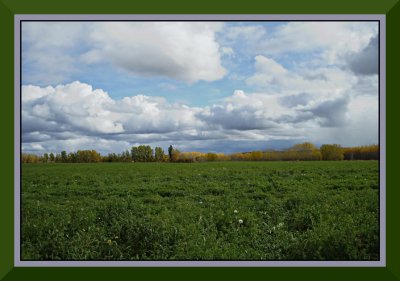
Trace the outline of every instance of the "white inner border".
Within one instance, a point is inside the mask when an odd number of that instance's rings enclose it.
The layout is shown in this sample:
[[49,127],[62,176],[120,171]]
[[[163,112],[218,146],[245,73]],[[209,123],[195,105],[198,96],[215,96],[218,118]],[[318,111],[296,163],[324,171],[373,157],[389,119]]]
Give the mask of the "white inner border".
[[[186,15],[176,14],[154,15],[150,14],[130,15],[52,15],[27,14],[14,16],[14,69],[15,73],[14,88],[14,105],[15,109],[14,116],[14,204],[14,267],[21,267],[294,267],[386,267],[386,261],[386,16],[382,14],[356,15],[332,15],[310,15],[304,14],[300,15],[270,15],[266,14],[250,15],[216,15],[206,14]],[[380,168],[380,261],[374,261],[21,261],[20,256],[20,194],[21,190],[20,179],[20,144],[21,140],[20,131],[20,58],[20,22],[29,20],[42,21],[50,20],[67,21],[71,20],[78,21],[88,21],[92,20],[101,21],[111,21],[115,20],[126,21],[194,21],[227,21],[231,20],[244,21],[289,21],[293,20],[302,21],[355,21],[374,20],[379,21],[380,47],[380,83],[379,94],[380,114],[379,118],[380,130]]]

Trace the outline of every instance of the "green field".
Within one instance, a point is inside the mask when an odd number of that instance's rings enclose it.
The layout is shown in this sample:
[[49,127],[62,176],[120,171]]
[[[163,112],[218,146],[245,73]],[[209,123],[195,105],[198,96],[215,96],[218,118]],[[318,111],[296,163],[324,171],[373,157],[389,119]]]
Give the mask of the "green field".
[[334,162],[316,161],[312,162],[216,162],[185,164],[171,163],[26,164],[22,165],[22,191],[21,252],[23,260],[379,260],[379,186],[377,161],[342,161]]

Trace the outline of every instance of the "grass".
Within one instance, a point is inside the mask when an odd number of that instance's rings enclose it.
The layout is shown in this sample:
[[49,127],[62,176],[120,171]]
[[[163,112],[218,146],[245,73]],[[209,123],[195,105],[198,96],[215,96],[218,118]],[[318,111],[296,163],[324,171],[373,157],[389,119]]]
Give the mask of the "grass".
[[223,162],[184,164],[130,163],[66,164],[26,164],[22,166],[22,197],[21,252],[23,260],[379,260],[379,186],[377,161],[342,161],[338,162]]

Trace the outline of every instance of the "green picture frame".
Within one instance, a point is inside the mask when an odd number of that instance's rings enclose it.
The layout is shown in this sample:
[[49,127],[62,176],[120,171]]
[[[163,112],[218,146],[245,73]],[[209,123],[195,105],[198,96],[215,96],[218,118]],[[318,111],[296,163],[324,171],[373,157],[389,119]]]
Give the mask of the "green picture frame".
[[[2,147],[0,177],[0,280],[27,280],[32,279],[48,280],[61,279],[74,280],[92,279],[103,280],[129,278],[161,279],[168,278],[187,280],[211,278],[216,279],[242,279],[265,278],[284,280],[288,279],[327,280],[348,280],[353,279],[380,280],[400,280],[400,230],[397,216],[400,212],[400,206],[397,202],[400,197],[400,191],[397,185],[396,170],[396,160],[399,153],[396,149],[396,121],[399,117],[396,108],[399,99],[398,94],[399,90],[396,67],[400,64],[398,30],[400,18],[400,7],[399,0],[355,0],[337,1],[299,0],[264,1],[250,0],[245,2],[236,0],[218,2],[209,0],[197,1],[172,0],[168,1],[156,0],[152,2],[115,0],[111,2],[106,0],[67,1],[63,0],[59,1],[41,0],[37,1],[21,0],[0,0],[0,32],[2,40],[0,47],[1,63],[0,88],[0,116],[2,132],[0,140]],[[15,14],[382,14],[386,16],[386,151],[390,151],[386,156],[386,267],[289,267],[225,268],[180,268],[176,267],[162,268],[116,267],[111,268],[87,267],[50,268],[14,267],[14,167],[20,165],[14,161],[14,18]]]

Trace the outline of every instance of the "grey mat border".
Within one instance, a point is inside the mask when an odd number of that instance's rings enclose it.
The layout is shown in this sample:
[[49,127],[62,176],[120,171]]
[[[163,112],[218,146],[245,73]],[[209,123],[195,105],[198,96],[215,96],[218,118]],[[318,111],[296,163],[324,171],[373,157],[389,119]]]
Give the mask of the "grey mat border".
[[[275,14],[271,15],[265,14],[195,14],[186,15],[178,14],[138,14],[120,15],[64,14],[60,15],[38,14],[16,14],[14,18],[14,126],[14,267],[21,267],[294,267],[386,267],[386,261],[386,60],[386,16],[382,14],[332,14],[326,15],[304,14]],[[380,165],[380,261],[375,261],[21,261],[20,256],[20,194],[21,190],[20,177],[20,147],[21,143],[20,126],[20,52],[20,21],[36,21],[44,20],[67,21],[199,21],[304,21],[376,21],[380,21],[380,50],[379,105]]]

